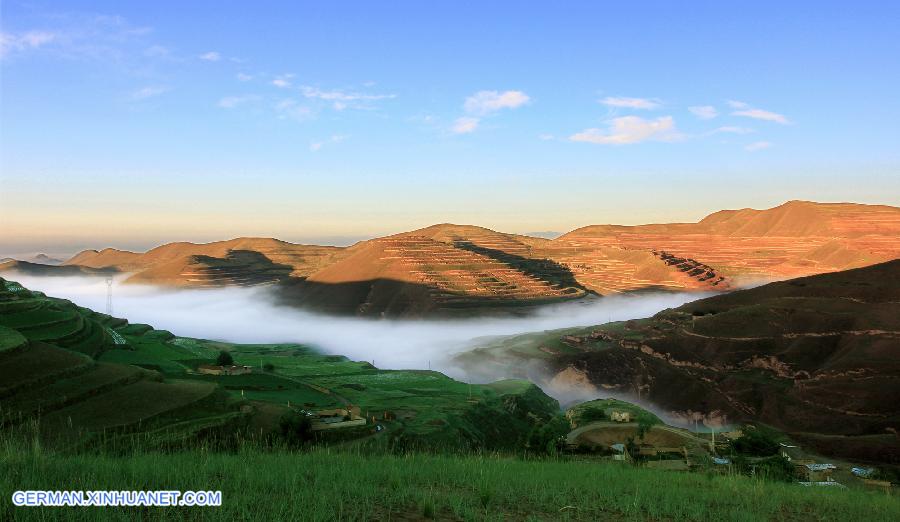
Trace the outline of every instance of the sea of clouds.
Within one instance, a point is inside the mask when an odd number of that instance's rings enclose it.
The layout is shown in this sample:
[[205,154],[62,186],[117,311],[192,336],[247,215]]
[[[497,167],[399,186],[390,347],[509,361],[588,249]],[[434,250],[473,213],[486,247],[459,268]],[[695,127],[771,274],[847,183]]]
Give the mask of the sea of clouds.
[[[433,369],[443,371],[454,377],[465,379],[451,359],[459,353],[474,348],[486,337],[510,335],[648,317],[663,309],[677,306],[706,296],[698,293],[667,293],[604,297],[545,306],[527,317],[494,318],[393,320],[326,316],[279,304],[269,288],[174,289],[121,283],[121,277],[113,281],[113,315],[126,318],[133,323],[146,323],[184,337],[193,337],[239,343],[300,343],[312,345],[324,352],[343,355],[355,360],[366,360],[381,368],[398,369]],[[87,277],[44,277],[19,274],[4,274],[5,278],[19,282],[29,289],[42,291],[50,296],[68,299],[79,305],[103,312],[106,308],[107,286],[105,278]]]

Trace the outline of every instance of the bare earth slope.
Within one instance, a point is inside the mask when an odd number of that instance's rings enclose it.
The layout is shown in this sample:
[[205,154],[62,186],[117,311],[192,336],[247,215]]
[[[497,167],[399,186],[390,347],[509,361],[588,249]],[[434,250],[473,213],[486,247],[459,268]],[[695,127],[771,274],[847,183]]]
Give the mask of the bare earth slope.
[[[569,256],[566,263],[578,263],[580,258],[590,259],[595,252],[610,248],[642,251],[671,256],[678,259],[694,259],[707,266],[719,277],[734,284],[761,279],[780,279],[859,267],[900,257],[900,208],[895,207],[844,203],[819,203],[800,201],[791,201],[777,207],[765,210],[743,209],[716,212],[697,223],[630,226],[601,225],[584,227],[570,232],[551,242],[549,249],[551,257]],[[619,290],[613,285],[604,285],[602,279],[597,285],[601,293]],[[589,262],[587,271],[595,264]]]

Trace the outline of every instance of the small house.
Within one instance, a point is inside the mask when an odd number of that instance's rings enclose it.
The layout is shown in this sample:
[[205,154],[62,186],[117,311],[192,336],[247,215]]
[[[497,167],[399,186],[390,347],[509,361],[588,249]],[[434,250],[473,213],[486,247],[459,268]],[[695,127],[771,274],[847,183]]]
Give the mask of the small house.
[[199,365],[197,369],[198,373],[212,375],[240,375],[252,373],[252,368],[248,366],[243,366],[229,365],[227,366],[202,364],[204,365]]
[[833,481],[832,474],[836,467],[835,465],[828,463],[813,463],[800,466],[801,477],[804,481],[813,482],[829,482]]
[[632,422],[632,416],[630,412],[617,410],[610,411],[610,420],[617,422]]

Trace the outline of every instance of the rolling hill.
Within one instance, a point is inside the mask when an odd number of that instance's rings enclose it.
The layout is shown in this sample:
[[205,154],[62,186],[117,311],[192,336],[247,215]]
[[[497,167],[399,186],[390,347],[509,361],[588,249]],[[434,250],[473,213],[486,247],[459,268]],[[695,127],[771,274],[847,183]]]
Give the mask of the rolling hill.
[[716,212],[695,223],[658,224],[633,226],[593,225],[576,229],[553,240],[503,233],[476,226],[444,224],[361,242],[346,248],[294,244],[269,238],[241,238],[204,244],[170,243],[141,254],[113,249],[82,251],[58,268],[17,263],[0,265],[0,271],[29,270],[48,275],[78,268],[86,272],[108,270],[129,273],[128,282],[190,287],[245,286],[276,283],[285,302],[331,313],[374,316],[465,315],[475,313],[510,312],[542,304],[587,296],[650,291],[719,291],[767,281],[861,267],[900,257],[900,207],[792,201],[768,210],[741,209]]
[[900,462],[900,412],[896,403],[900,389],[900,259],[864,268],[793,279],[703,299],[661,312],[650,318],[581,329],[525,335],[502,339],[460,357],[461,364],[471,372],[529,377],[562,394],[587,389],[636,398],[684,421],[760,421],[786,431],[826,453]]

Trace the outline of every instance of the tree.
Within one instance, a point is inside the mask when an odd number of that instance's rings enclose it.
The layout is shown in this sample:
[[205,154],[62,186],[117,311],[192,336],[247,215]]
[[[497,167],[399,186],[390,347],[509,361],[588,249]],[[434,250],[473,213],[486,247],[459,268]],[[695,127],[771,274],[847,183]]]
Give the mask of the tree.
[[549,454],[556,454],[565,442],[565,436],[569,433],[570,429],[569,423],[563,415],[557,415],[545,422],[537,425],[529,432],[528,447],[533,451],[539,452],[543,451]]
[[227,350],[222,350],[218,355],[217,360],[216,358],[216,363],[221,366],[230,366],[234,364],[233,356]]
[[274,365],[270,363],[266,363],[263,365],[263,369],[268,372],[270,372],[274,371]]
[[644,439],[644,435],[649,431],[656,422],[653,417],[643,412],[642,412],[637,415],[638,429],[637,434],[639,439],[642,440]]
[[299,445],[307,442],[313,439],[312,425],[312,421],[307,415],[294,413],[287,414],[280,419],[279,425],[282,438],[289,444],[294,445]]

